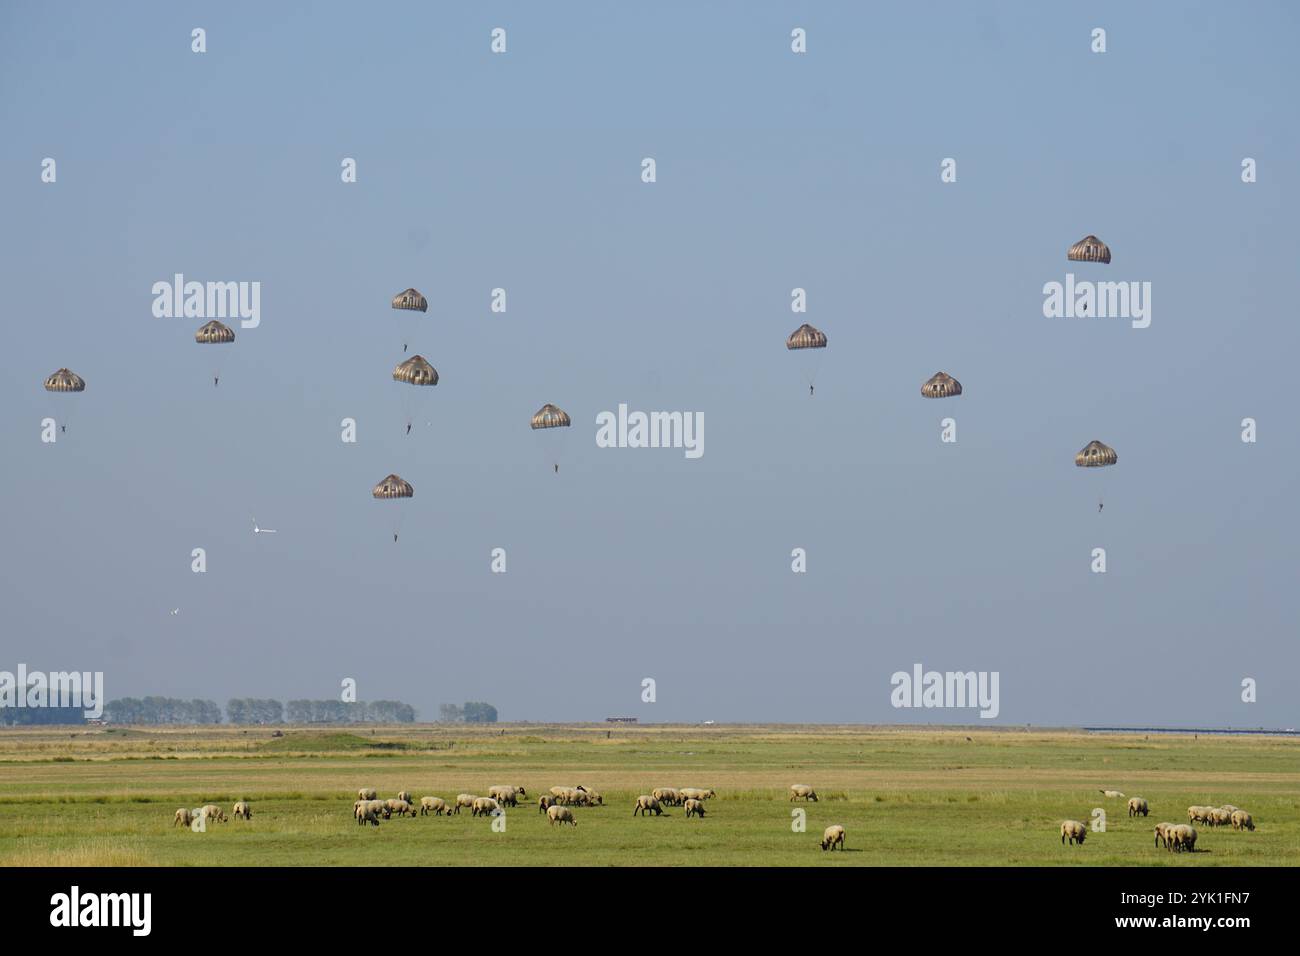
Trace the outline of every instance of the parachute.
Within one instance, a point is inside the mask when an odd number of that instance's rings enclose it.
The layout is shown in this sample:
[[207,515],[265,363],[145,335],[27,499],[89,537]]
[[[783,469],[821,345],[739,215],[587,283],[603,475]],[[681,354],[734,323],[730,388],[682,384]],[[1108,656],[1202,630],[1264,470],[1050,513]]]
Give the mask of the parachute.
[[547,403],[531,418],[531,429],[542,429],[560,427],[567,427],[571,425],[571,419],[563,410],[552,404]]
[[1066,257],[1071,261],[1097,262],[1107,264],[1111,263],[1111,253],[1107,245],[1095,236],[1088,235],[1071,246]]
[[[409,288],[392,297],[391,304],[393,309],[414,312],[427,312],[428,304],[426,297],[414,288]],[[402,349],[405,353],[416,329],[416,323],[412,321],[405,321],[401,323],[402,343]]]
[[[1093,440],[1075,455],[1075,466],[1087,468],[1095,468],[1116,465],[1118,458],[1115,450],[1099,441]],[[1098,511],[1102,511],[1104,506],[1100,489]]]
[[[200,344],[229,344],[234,342],[235,334],[233,330],[218,320],[211,320],[199,328],[195,334],[195,341]],[[218,384],[221,371],[221,366],[219,362],[214,362],[212,369],[214,387]]]
[[554,471],[558,474],[559,461],[564,445],[563,437],[566,433],[550,431],[559,428],[567,428],[572,424],[568,414],[557,406],[547,403],[532,416],[530,425],[536,434],[546,438],[539,438],[538,444],[544,457],[553,467]]
[[195,341],[200,344],[222,344],[233,343],[236,335],[232,329],[219,321],[213,320],[206,323],[195,332]]
[[[828,341],[826,335],[814,327],[805,323],[787,337],[786,346],[788,350],[818,350],[825,349]],[[810,397],[814,392],[814,382],[820,366],[822,353],[818,351],[800,352],[803,357],[801,363],[803,375],[809,386]]]
[[375,486],[372,490],[372,496],[377,499],[413,498],[413,486],[396,474],[390,474]]
[[[403,499],[413,498],[414,493],[412,485],[395,474],[390,474],[372,488],[372,497],[380,500]],[[393,525],[393,538],[396,543],[400,529],[401,520],[405,508],[397,509]]]
[[922,396],[928,398],[942,398],[962,395],[962,387],[960,382],[940,370],[920,387]]
[[60,368],[45,379],[44,387],[47,391],[56,392],[81,392],[85,390],[85,381],[79,376],[66,368]]
[[437,371],[429,362],[419,355],[415,355],[411,358],[400,363],[395,368],[392,376],[395,381],[418,386],[433,386],[438,384],[439,378]]
[[392,377],[396,382],[421,388],[400,388],[402,407],[406,425],[406,434],[410,434],[412,423],[421,412],[428,394],[424,386],[436,386],[440,378],[435,368],[419,354],[398,364],[393,370]]
[[1099,441],[1093,440],[1075,455],[1076,467],[1102,467],[1116,464],[1118,459],[1115,450]]
[[428,303],[424,295],[414,288],[408,288],[393,297],[391,303],[393,309],[406,310],[414,310],[427,313]]
[[797,329],[787,338],[786,347],[791,350],[802,349],[818,349],[827,347],[827,338],[824,333],[810,325],[805,323]]

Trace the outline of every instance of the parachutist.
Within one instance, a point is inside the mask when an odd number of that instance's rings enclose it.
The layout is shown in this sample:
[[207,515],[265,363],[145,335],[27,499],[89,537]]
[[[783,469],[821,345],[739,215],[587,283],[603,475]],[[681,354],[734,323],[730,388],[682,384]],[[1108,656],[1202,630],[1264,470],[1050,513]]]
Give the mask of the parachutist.
[[61,431],[65,433],[66,433],[66,425],[62,425],[61,427]]
[[407,426],[406,427],[406,433],[408,436],[411,430],[411,423],[408,422]]
[[1104,504],[1103,503],[1099,501],[1099,513],[1103,510],[1104,506]]
[[396,532],[393,537],[395,544],[398,540],[398,535]]
[[408,344],[404,342],[403,348],[403,352],[405,353],[406,352],[408,348]]
[[214,377],[214,387],[217,387],[219,382],[219,377]]
[[554,471],[557,475],[558,473],[558,464],[557,462],[554,466]]
[[810,396],[814,396],[814,386],[810,384]]

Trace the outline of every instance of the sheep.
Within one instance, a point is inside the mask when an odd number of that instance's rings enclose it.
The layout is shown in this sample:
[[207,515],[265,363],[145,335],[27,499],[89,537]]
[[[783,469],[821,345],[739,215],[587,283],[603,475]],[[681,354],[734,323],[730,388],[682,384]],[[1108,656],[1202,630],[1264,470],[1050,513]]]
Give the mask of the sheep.
[[684,804],[686,818],[694,815],[702,818],[705,814],[705,810],[703,801],[695,799],[687,799]]
[[644,795],[638,795],[633,815],[639,814],[643,816],[648,812],[653,812],[656,816],[661,815],[663,811],[658,800],[651,795]]
[[1149,807],[1146,799],[1139,797],[1128,798],[1128,814],[1130,818],[1139,815],[1146,817],[1149,812]]
[[678,792],[682,799],[698,799],[703,800],[716,797],[716,793],[713,789],[685,788],[679,788]]
[[1226,810],[1230,813],[1237,811],[1239,808],[1233,805],[1225,804],[1220,807],[1220,809]]
[[577,827],[577,821],[572,811],[566,807],[558,805],[552,805],[547,810],[547,814],[550,825],[553,826],[557,823],[563,824],[567,823]]
[[587,792],[580,787],[576,788],[560,788],[560,792],[556,796],[557,803],[564,805],[584,805],[587,801]]
[[1181,824],[1174,827],[1171,833],[1169,850],[1193,852],[1197,838],[1197,832],[1191,825]]
[[554,797],[549,795],[541,795],[538,799],[538,813],[546,813],[552,806],[556,805]]
[[374,801],[360,800],[355,804],[354,814],[358,825],[363,825],[369,823],[376,827],[379,826],[379,816],[374,806]]
[[1222,808],[1212,808],[1210,812],[1210,824],[1213,826],[1225,826],[1231,823],[1232,812]]
[[801,798],[807,801],[818,802],[818,797],[813,787],[805,784],[796,784],[790,786],[790,801],[793,802]]
[[1164,845],[1168,849],[1173,829],[1177,826],[1168,822],[1162,822],[1157,824],[1154,830],[1156,846]]
[[1211,820],[1211,812],[1213,808],[1199,805],[1188,806],[1187,815],[1189,824],[1199,823],[1209,823]]
[[402,790],[398,793],[396,799],[409,804],[414,804],[414,800],[410,792]]
[[1112,798],[1122,798],[1126,795],[1122,792],[1117,790],[1099,790],[1105,797]]
[[580,785],[579,786],[570,788],[570,787],[557,786],[550,788],[550,793],[557,798],[566,793],[574,791],[585,791],[584,787]]
[[180,808],[175,811],[173,826],[179,824],[187,827],[191,825],[194,819],[192,811],[186,808]]
[[499,809],[499,805],[495,799],[488,797],[476,797],[473,801],[471,807],[472,816],[486,815],[490,815]]
[[420,802],[420,815],[427,815],[432,812],[435,815],[441,815],[448,810],[446,801],[441,798],[432,796],[423,796]]
[[1077,842],[1080,846],[1084,843],[1086,836],[1087,829],[1084,823],[1073,820],[1065,820],[1060,826],[1061,843],[1066,845],[1067,839],[1072,846]]
[[239,801],[234,804],[233,811],[233,815],[235,819],[242,818],[246,820],[251,820],[251,807],[247,801]]
[[223,823],[228,821],[226,815],[218,806],[209,804],[200,808],[202,813],[207,820],[212,820]]
[[589,806],[603,806],[603,797],[599,792],[592,790],[585,791],[585,804]]
[[377,791],[373,788],[361,788],[358,792],[358,800],[365,801],[373,800],[377,798]]
[[366,807],[379,818],[391,819],[391,812],[388,807],[387,801],[375,799],[376,800],[359,800],[354,806],[354,813],[357,807]]
[[1231,813],[1231,823],[1234,830],[1238,831],[1245,830],[1254,831],[1255,827],[1253,821],[1252,815],[1244,810],[1236,809]]
[[823,851],[829,850],[833,850],[837,844],[842,852],[845,846],[845,828],[841,825],[832,825],[825,829],[820,845]]
[[454,814],[459,815],[462,808],[472,808],[476,797],[470,794],[462,793],[457,795],[454,807]]
[[652,789],[651,795],[660,800],[661,804],[668,805],[681,805],[683,799],[675,788],[664,787]]
[[402,799],[393,798],[382,801],[390,814],[396,814],[402,817],[408,813],[413,812],[411,804],[407,801]]

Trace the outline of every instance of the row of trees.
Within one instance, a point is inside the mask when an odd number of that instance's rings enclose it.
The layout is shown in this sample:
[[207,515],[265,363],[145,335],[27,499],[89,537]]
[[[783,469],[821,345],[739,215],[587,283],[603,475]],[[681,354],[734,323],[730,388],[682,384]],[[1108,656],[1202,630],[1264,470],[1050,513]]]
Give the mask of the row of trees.
[[497,721],[498,717],[497,709],[491,704],[484,702],[467,702],[462,706],[451,704],[440,704],[440,720],[444,722],[493,723]]
[[103,718],[107,722],[117,724],[216,724],[222,721],[222,709],[213,701],[196,699],[188,700],[157,696],[142,698],[123,698],[109,701],[105,704]]
[[84,709],[80,707],[22,707],[5,706],[0,708],[0,726],[47,725],[58,725],[79,724],[83,722]]
[[[225,718],[230,724],[241,725],[292,723],[360,723],[364,722],[407,723],[416,721],[415,708],[398,701],[380,701],[345,703],[336,699],[290,701],[287,706],[275,699],[233,698],[226,703]],[[215,724],[223,722],[222,709],[211,700],[187,700],[161,697],[129,698],[108,701],[104,708],[104,721],[115,724]],[[27,719],[26,723],[82,723],[81,710],[68,711],[63,720]],[[49,708],[13,710],[13,715],[52,712]],[[0,714],[0,722],[8,721],[10,708],[5,708]]]

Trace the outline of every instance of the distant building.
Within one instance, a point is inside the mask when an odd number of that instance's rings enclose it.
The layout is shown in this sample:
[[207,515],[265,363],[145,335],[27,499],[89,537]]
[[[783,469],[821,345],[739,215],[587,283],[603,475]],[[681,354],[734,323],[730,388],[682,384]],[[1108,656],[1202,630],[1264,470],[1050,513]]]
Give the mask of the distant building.
[[638,722],[638,717],[618,716],[604,718],[607,723],[617,723],[634,724]]

